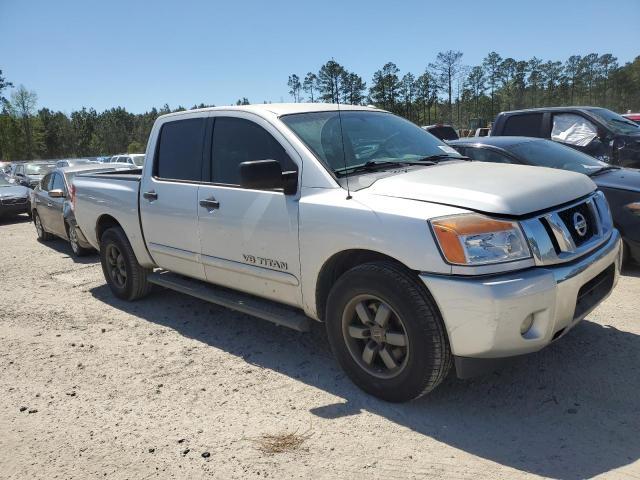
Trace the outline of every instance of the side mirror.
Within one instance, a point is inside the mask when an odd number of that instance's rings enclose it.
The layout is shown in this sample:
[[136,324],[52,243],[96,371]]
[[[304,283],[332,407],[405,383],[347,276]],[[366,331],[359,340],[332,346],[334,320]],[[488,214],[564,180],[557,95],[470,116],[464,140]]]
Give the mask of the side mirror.
[[278,189],[282,188],[287,195],[295,194],[297,190],[297,172],[283,172],[280,163],[275,160],[259,160],[243,162],[240,165],[240,181],[243,188],[262,190]]
[[53,189],[55,190],[51,190],[48,192],[48,196],[52,198],[61,198],[65,197],[65,194],[63,190],[59,189]]

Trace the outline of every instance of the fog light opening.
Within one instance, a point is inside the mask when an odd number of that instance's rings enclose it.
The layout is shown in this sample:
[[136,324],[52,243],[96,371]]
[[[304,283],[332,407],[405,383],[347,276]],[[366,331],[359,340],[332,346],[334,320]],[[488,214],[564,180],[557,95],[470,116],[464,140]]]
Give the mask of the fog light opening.
[[522,336],[524,336],[530,331],[532,327],[534,322],[534,318],[533,314],[531,314],[525,318],[520,327],[520,332]]

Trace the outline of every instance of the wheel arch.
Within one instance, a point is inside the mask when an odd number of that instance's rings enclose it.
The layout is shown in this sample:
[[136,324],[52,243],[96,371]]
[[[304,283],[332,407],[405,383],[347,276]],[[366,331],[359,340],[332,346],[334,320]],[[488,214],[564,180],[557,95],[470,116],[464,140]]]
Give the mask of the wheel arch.
[[107,229],[114,227],[118,227],[122,228],[121,223],[112,216],[108,214],[102,214],[98,219],[96,223],[96,240],[100,243],[102,236]]
[[[376,251],[364,249],[348,249],[333,254],[322,266],[317,276],[315,292],[315,303],[317,315],[320,321],[324,321],[326,308],[326,303],[331,289],[336,280],[346,272],[355,267],[362,264],[379,261],[385,261],[393,263],[409,273],[417,277],[417,273],[395,258],[390,256]],[[418,283],[424,287],[421,281]]]

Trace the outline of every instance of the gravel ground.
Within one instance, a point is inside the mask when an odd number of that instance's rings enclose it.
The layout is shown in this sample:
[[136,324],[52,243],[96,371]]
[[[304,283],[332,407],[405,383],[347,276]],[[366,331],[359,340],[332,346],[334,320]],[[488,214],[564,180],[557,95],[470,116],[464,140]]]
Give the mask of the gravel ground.
[[160,288],[147,298],[132,304],[116,300],[105,285],[97,256],[75,261],[65,241],[38,243],[33,226],[24,218],[0,222],[0,478],[348,478],[490,478],[513,479],[539,477],[574,479],[597,477],[640,479],[640,269],[627,270],[611,297],[566,337],[538,354],[527,357],[497,373],[467,382],[451,377],[432,395],[408,404],[388,404],[365,395],[350,383],[332,359],[322,327],[300,334]]

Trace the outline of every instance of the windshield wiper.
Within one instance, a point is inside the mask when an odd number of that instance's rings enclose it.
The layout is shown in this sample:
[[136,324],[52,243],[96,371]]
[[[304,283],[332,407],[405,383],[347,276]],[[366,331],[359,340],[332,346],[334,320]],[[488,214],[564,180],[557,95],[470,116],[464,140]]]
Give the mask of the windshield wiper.
[[430,161],[436,163],[440,160],[444,160],[448,159],[455,160],[470,160],[472,158],[460,155],[444,154],[435,154],[424,157],[420,158],[420,161]]
[[616,170],[618,170],[622,167],[610,166],[605,166],[588,174],[589,177],[592,177],[598,175],[607,171]]
[[383,168],[408,166],[419,165],[434,165],[436,162],[421,159],[420,161],[368,161],[363,164],[333,170],[337,173],[341,173],[343,174],[364,171],[375,171]]

